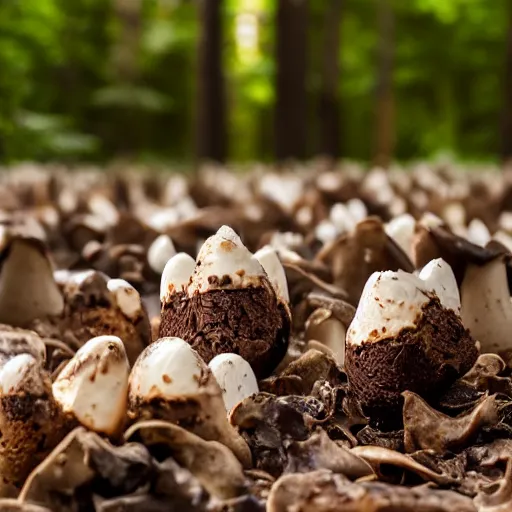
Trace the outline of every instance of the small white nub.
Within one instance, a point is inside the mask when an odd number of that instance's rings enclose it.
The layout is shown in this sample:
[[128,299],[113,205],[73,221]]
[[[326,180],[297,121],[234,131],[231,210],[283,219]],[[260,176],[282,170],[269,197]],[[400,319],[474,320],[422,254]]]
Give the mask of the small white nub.
[[192,281],[188,288],[188,292],[190,296],[197,292],[202,293],[219,286],[211,283],[209,278],[214,276],[220,279],[229,275],[231,288],[239,288],[256,276],[264,276],[265,272],[259,262],[243,244],[239,236],[229,226],[222,226],[215,235],[208,238],[199,251],[196,268],[192,277]]
[[351,216],[355,223],[357,223],[365,219],[368,215],[368,211],[365,204],[359,198],[355,198],[350,200],[345,204]]
[[289,295],[286,275],[284,269],[274,248],[270,245],[266,245],[257,251],[254,256],[260,263],[267,274],[271,283],[273,286],[278,298],[286,302],[289,302]]
[[490,240],[491,236],[489,231],[486,225],[480,219],[474,218],[469,224],[467,230],[467,239],[471,242],[475,244],[480,246],[485,247]]
[[130,377],[129,392],[130,400],[138,399],[149,400],[156,397],[165,399],[185,395],[193,395],[199,392],[202,378],[208,369],[206,365],[197,353],[181,338],[168,337],[159,339],[145,349],[134,364]]
[[162,273],[167,263],[176,253],[174,245],[170,237],[166,234],[162,234],[155,239],[148,249],[147,258],[148,263],[152,270],[158,274]]
[[325,245],[335,240],[339,234],[339,230],[332,221],[328,219],[325,219],[319,222],[315,228],[315,237]]
[[64,412],[72,414],[83,426],[95,431],[113,435],[121,426],[125,418],[129,370],[129,366],[122,340],[114,336],[100,336],[90,340],[78,350],[75,355],[62,370],[53,384],[52,389],[55,398]]
[[409,214],[406,213],[394,218],[390,222],[385,225],[385,233],[392,238],[407,255],[411,256],[412,245],[412,241],[414,234],[416,222],[414,218]]
[[227,411],[231,411],[235,405],[251,395],[259,392],[258,384],[253,371],[249,363],[239,355],[231,353],[224,353],[216,356],[210,361],[209,366],[222,391],[224,403]]
[[338,232],[342,233],[350,231],[354,228],[356,223],[346,205],[340,203],[336,203],[331,208],[329,217],[331,221],[337,228]]
[[184,291],[187,286],[194,271],[196,263],[192,257],[185,253],[178,253],[171,258],[166,264],[162,273],[160,291],[160,298],[161,302],[165,302],[167,300],[168,296],[178,292]]
[[423,280],[426,284],[427,288],[433,290],[438,297],[443,307],[453,310],[455,313],[460,314],[461,303],[459,291],[455,276],[451,267],[447,262],[440,258],[431,261],[424,267],[419,274],[419,278]]
[[141,298],[137,290],[133,286],[123,279],[110,279],[107,283],[108,290],[114,295],[118,307],[125,316],[131,319],[136,319],[142,313],[142,305]]
[[33,389],[25,389],[25,384],[30,380],[34,381],[34,376],[36,383],[40,383],[40,366],[38,361],[30,354],[20,354],[8,360],[8,361],[0,367],[0,394],[4,396],[12,393],[25,392],[31,391]]

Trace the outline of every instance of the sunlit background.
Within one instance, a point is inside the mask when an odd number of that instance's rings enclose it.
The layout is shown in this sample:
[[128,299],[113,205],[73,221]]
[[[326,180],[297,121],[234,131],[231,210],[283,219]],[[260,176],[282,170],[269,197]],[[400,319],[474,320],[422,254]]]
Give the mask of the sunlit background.
[[320,154],[381,163],[447,157],[462,161],[498,161],[512,154],[512,23],[510,0],[16,0],[0,1],[0,161],[27,160],[109,160],[120,158],[190,162],[199,157],[241,162],[282,158],[310,158]]

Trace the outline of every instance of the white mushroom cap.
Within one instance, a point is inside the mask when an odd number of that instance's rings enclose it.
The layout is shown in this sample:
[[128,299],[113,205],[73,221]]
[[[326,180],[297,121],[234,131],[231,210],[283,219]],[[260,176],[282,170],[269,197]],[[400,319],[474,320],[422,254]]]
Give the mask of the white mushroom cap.
[[108,288],[115,298],[118,307],[125,316],[133,320],[140,316],[143,310],[141,298],[139,293],[133,286],[123,279],[110,279],[107,283]]
[[24,325],[37,318],[61,314],[64,307],[64,299],[53,277],[53,270],[50,262],[40,249],[28,241],[17,239],[11,243],[10,251],[2,266],[0,274],[0,322],[12,325]]
[[244,245],[234,230],[227,226],[222,226],[217,233],[206,240],[198,254],[196,268],[192,277],[192,281],[188,288],[188,292],[190,296],[196,293],[203,293],[220,286],[211,282],[211,277],[216,277],[220,280],[225,276],[229,276],[230,280],[229,288],[240,288],[254,283],[258,278],[265,277],[265,273],[260,263]]
[[431,261],[424,267],[419,274],[419,278],[426,282],[427,287],[435,292],[444,308],[452,309],[455,313],[460,314],[460,310],[461,304],[459,291],[455,276],[451,267],[447,262],[440,258]]
[[152,270],[158,274],[162,273],[168,261],[176,254],[176,250],[170,237],[166,234],[162,234],[155,239],[150,246],[147,253],[147,261]]
[[416,223],[415,219],[409,214],[406,213],[394,218],[390,222],[385,225],[385,233],[389,236],[396,242],[407,255],[411,256],[412,250],[412,240],[414,235]]
[[354,318],[347,332],[347,344],[359,345],[365,342],[374,342],[398,335],[401,330],[408,327],[414,327],[423,306],[429,302],[430,298],[424,287],[424,283],[417,276],[401,271],[396,272],[390,271],[374,272],[365,284]]
[[355,227],[356,222],[352,216],[347,206],[342,203],[337,203],[332,206],[330,213],[330,219],[331,221],[341,233],[345,232],[350,231]]
[[290,302],[287,281],[285,272],[277,253],[273,247],[268,244],[257,251],[254,256],[260,263],[267,274],[275,290],[277,297],[286,302]]
[[19,354],[5,362],[0,368],[0,395],[5,396],[10,394],[29,393],[41,394],[44,388],[42,372],[42,368],[39,361],[30,354]]
[[461,296],[462,310],[461,315],[464,326],[470,330],[472,336],[480,342],[482,353],[491,352],[504,352],[512,350],[512,344],[510,336],[512,329],[512,306],[507,277],[506,263],[503,258],[496,258],[491,261],[482,265],[469,264],[467,268],[461,287]]
[[64,412],[72,415],[83,425],[89,429],[111,435],[116,433],[122,425],[126,415],[129,366],[123,343],[120,339],[114,336],[100,336],[90,340],[81,347],[59,374],[52,387],[54,397]]
[[160,291],[160,301],[165,302],[169,295],[182,291],[184,291],[188,284],[195,267],[195,262],[192,257],[185,253],[179,253],[170,258],[162,272]]
[[231,353],[225,353],[218,355],[211,360],[209,366],[222,391],[224,403],[228,412],[232,410],[234,406],[249,396],[259,392],[257,380],[253,371],[249,363],[239,355]]
[[209,372],[207,366],[197,353],[183,339],[172,337],[159,339],[145,349],[137,360],[132,370],[130,377],[129,392],[130,400],[137,399],[150,400],[156,397],[171,399],[183,395],[193,395],[199,392],[205,371]]

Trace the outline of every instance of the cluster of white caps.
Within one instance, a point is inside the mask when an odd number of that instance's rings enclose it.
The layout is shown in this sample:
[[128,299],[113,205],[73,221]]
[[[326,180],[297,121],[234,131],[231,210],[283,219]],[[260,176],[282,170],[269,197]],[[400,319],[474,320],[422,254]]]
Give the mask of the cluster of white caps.
[[444,308],[452,310],[459,315],[461,304],[457,283],[451,267],[442,259],[436,259],[427,264],[418,275],[400,271],[375,272],[369,278],[363,290],[360,301],[353,320],[347,332],[347,344],[359,345],[366,342],[374,342],[397,336],[402,329],[415,326],[422,313],[423,308],[436,296]]
[[[210,393],[224,400],[225,408],[229,411],[239,402],[258,391],[258,385],[250,365],[237,354],[223,354],[214,358],[208,367],[188,343],[178,338],[162,338],[147,347],[141,354],[131,370],[122,340],[114,336],[100,336],[92,339],[82,346],[60,372],[52,386],[53,397],[64,415],[76,421],[91,430],[111,436],[118,434],[127,421],[129,404],[147,403],[156,398],[170,401],[199,395],[206,386]],[[48,379],[44,369],[45,347],[39,337],[34,337],[29,347],[25,347],[23,352],[4,359],[0,368],[0,396],[23,394],[37,396],[44,396],[44,382]],[[227,421],[226,409],[214,411]]]
[[246,248],[234,230],[227,226],[222,226],[216,234],[207,239],[200,249],[196,260],[184,253],[178,253],[169,259],[162,273],[160,295],[162,303],[167,302],[170,296],[176,293],[187,293],[190,297],[197,293],[203,293],[219,288],[233,288],[237,289],[257,284],[267,276],[274,290],[279,301],[288,302],[289,298],[286,278],[284,270],[275,250],[270,246],[265,246],[253,254]]
[[460,288],[460,292],[452,267],[442,259],[431,260],[419,273],[411,274],[400,271],[376,272],[370,276],[364,288],[354,317],[347,332],[346,345],[360,345],[396,337],[402,329],[415,328],[424,310],[433,297],[437,297],[443,309],[455,312],[462,324],[479,344],[481,352],[504,353],[512,350],[510,335],[512,328],[512,305],[507,276],[507,256],[498,256],[486,263],[480,264],[468,263]]

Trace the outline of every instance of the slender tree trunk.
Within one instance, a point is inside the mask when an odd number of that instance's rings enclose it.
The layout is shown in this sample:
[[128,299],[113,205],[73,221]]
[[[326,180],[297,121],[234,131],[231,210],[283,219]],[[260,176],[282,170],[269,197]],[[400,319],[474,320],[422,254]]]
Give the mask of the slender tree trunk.
[[227,146],[226,123],[226,107],[222,52],[223,38],[222,13],[222,0],[199,0],[201,34],[198,48],[197,99],[196,132],[196,149],[198,158],[222,162],[226,160]]
[[340,76],[339,54],[341,35],[341,24],[343,4],[343,0],[330,0],[325,9],[324,34],[322,56],[321,79],[321,86],[319,102],[320,134],[320,153],[335,159],[340,156],[341,131],[340,126],[340,109],[338,89]]
[[289,158],[304,158],[306,154],[307,134],[307,104],[306,83],[307,47],[308,0],[278,0],[276,23],[276,62],[277,68],[276,85],[275,134],[275,155],[278,160],[283,160]]
[[506,54],[504,78],[504,97],[501,124],[501,157],[504,162],[509,162],[512,158],[512,1],[509,1],[509,23],[506,44]]
[[[140,74],[139,61],[139,48],[142,29],[142,0],[113,0],[113,11],[119,26],[119,35],[113,46],[111,53],[112,70],[114,82],[119,85],[136,85]],[[127,105],[116,112],[115,121],[115,128],[122,136],[115,136],[114,145],[122,154],[129,156],[141,148],[141,133],[143,129],[138,118],[139,113]]]
[[387,167],[393,158],[395,143],[395,105],[393,91],[394,42],[394,14],[390,0],[379,0],[378,11],[379,41],[376,92],[375,131],[374,154],[374,164]]

